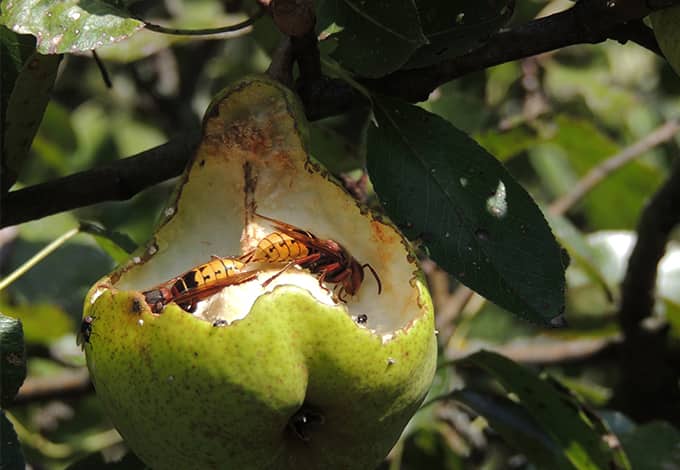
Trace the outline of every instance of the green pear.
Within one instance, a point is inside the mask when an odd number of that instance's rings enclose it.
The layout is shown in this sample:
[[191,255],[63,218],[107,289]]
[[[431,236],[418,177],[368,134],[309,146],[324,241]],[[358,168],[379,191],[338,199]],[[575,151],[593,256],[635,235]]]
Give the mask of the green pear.
[[[133,451],[153,469],[227,468],[231,469],[373,469],[385,458],[426,395],[434,375],[437,352],[432,302],[416,260],[407,241],[389,221],[359,205],[306,150],[306,122],[296,97],[285,87],[263,76],[247,77],[219,94],[205,115],[202,140],[152,240],[129,261],[93,286],[84,303],[84,347],[92,380],[105,411]],[[294,265],[282,271],[280,263],[253,263],[255,278],[229,285],[199,302],[191,314],[172,302],[154,314],[142,293],[210,260],[212,255],[240,257],[277,229],[259,214],[305,230],[320,239],[338,241],[360,264],[370,264],[376,275],[368,272],[353,294],[338,298],[338,282],[320,282],[320,274]]]
[[680,76],[680,6],[676,6],[669,8],[656,11],[650,14],[650,18],[655,36],[663,53],[674,70]]

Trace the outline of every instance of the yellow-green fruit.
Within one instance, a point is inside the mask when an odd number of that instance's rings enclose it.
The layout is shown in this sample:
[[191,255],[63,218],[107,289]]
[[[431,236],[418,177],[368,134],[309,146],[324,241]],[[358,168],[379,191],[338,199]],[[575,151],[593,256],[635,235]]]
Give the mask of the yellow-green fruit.
[[[109,416],[134,452],[153,469],[223,468],[228,469],[372,469],[385,457],[422,401],[430,385],[435,370],[436,350],[432,303],[409,245],[391,224],[359,206],[305,150],[305,121],[294,95],[280,85],[264,77],[249,77],[222,92],[206,112],[202,142],[181,182],[176,196],[149,245],[123,266],[93,286],[85,301],[84,315],[93,318],[86,348],[87,361],[99,399]],[[152,313],[141,293],[210,259],[211,255],[238,257],[275,229],[257,214],[272,217],[343,245],[354,258],[374,268],[382,284],[382,294],[369,270],[355,296],[346,296],[346,303],[332,296],[333,282],[322,287],[316,274],[294,266],[267,284],[280,267],[263,263],[248,267],[259,271],[256,279],[229,286],[199,303],[193,315],[170,303],[158,314]]]
[[664,55],[677,74],[680,75],[680,5],[670,8],[653,12],[650,17],[655,36]]

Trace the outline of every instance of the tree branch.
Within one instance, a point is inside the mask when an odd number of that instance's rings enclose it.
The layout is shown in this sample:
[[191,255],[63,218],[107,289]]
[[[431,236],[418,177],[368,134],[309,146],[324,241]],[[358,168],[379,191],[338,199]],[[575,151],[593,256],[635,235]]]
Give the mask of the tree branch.
[[142,190],[176,176],[182,172],[198,141],[199,132],[190,132],[161,146],[150,149],[135,156],[123,159],[102,167],[85,171],[8,193],[0,202],[0,228],[42,218],[56,213],[106,201],[129,199]]
[[612,404],[637,420],[664,419],[674,422],[680,422],[680,391],[677,386],[679,359],[673,357],[668,348],[668,326],[654,329],[644,326],[644,320],[651,317],[655,300],[654,296],[658,264],[664,254],[671,231],[680,221],[680,163],[676,162],[671,176],[654,195],[644,209],[639,221],[637,231],[637,241],[628,261],[628,265],[622,288],[622,295],[619,318],[624,337],[621,353],[621,378]]
[[77,398],[92,393],[94,389],[90,381],[89,373],[86,368],[82,368],[74,371],[69,371],[57,376],[41,377],[28,378],[23,384],[14,400],[12,401],[11,406],[19,406],[31,403],[55,400],[63,400]]
[[[637,0],[580,0],[570,9],[503,30],[493,36],[482,46],[466,54],[432,66],[411,70],[398,71],[379,79],[362,81],[369,87],[390,95],[401,97],[409,101],[424,101],[435,88],[447,82],[472,72],[515,60],[578,44],[596,44],[611,38],[620,42],[630,39],[638,39],[643,41],[639,26],[639,21],[653,11],[671,5],[680,4],[680,0],[669,0],[665,2],[658,2],[653,6],[648,6],[648,2]],[[625,27],[628,22],[633,22],[633,26]],[[627,32],[635,37],[625,36]],[[644,42],[649,43],[648,37]]]
[[633,338],[639,335],[642,329],[642,321],[651,315],[653,307],[657,268],[658,263],[665,253],[666,245],[671,231],[680,221],[680,163],[677,162],[669,178],[650,200],[644,209],[639,221],[637,229],[637,241],[628,261],[627,271],[622,286],[622,297],[620,311],[620,320],[622,329],[626,338]]

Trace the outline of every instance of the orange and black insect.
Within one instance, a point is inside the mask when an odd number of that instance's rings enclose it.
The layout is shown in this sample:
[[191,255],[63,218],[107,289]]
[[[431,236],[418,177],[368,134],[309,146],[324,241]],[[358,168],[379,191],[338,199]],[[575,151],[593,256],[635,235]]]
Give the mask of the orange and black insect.
[[186,311],[191,312],[195,310],[197,302],[215,294],[227,286],[238,284],[253,279],[257,274],[256,270],[242,271],[246,264],[237,259],[213,256],[210,262],[198,266],[177,277],[143,293],[153,313],[160,313],[166,304],[174,302]]
[[92,334],[92,324],[96,318],[88,315],[89,316],[84,317],[81,323],[80,330],[77,336],[76,341],[77,345],[81,347],[82,350],[84,350],[86,344],[90,342],[90,338]]
[[284,268],[266,281],[264,286],[270,282],[294,264],[307,269],[311,272],[319,275],[319,284],[323,287],[323,282],[336,284],[338,298],[343,302],[345,293],[351,296],[356,294],[364,279],[364,269],[368,268],[374,276],[378,285],[378,293],[381,293],[382,287],[380,279],[373,267],[369,263],[361,264],[339,243],[330,239],[322,239],[309,232],[284,222],[261,215],[255,215],[270,222],[277,231],[271,233],[262,239],[255,248],[241,257],[244,262],[287,262]]

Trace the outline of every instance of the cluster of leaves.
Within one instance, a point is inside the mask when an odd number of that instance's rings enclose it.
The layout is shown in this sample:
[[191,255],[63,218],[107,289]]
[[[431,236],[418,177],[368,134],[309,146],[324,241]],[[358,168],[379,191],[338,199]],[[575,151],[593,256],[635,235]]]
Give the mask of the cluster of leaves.
[[[451,276],[443,275],[452,290],[460,281],[495,303],[469,307],[463,315],[446,315],[451,298],[447,287],[436,300],[442,328],[442,356],[452,360],[483,345],[541,362],[541,351],[605,347],[619,335],[615,314],[625,262],[634,241],[633,230],[641,208],[668,171],[670,152],[677,151],[677,141],[649,152],[593,189],[568,215],[550,216],[551,230],[540,208],[565,193],[590,169],[673,116],[678,103],[678,78],[649,53],[633,45],[608,44],[571,50],[475,73],[438,89],[428,101],[417,106],[361,87],[355,77],[377,78],[396,71],[420,68],[468,52],[511,21],[522,22],[535,16],[544,5],[539,1],[509,2],[375,1],[365,2],[326,0],[316,3],[324,73],[346,80],[371,99],[372,106],[311,123],[311,151],[334,172],[355,177],[365,166],[386,212]],[[118,2],[6,0],[1,3],[0,44],[2,58],[2,193],[100,165],[157,145],[198,123],[211,95],[235,77],[267,68],[278,34],[269,17],[255,23],[252,33],[223,41],[195,41],[151,32]],[[597,366],[554,366],[541,378],[499,355],[480,353],[456,362],[455,371],[443,363],[429,404],[414,419],[394,453],[390,468],[459,468],[469,461],[503,469],[518,452],[540,467],[555,468],[650,468],[662,461],[673,462],[672,447],[679,432],[664,422],[639,426],[617,412],[590,411],[606,404],[614,386],[613,361]],[[147,239],[170,186],[161,184],[127,202],[77,210],[12,228],[0,254],[3,274],[14,270],[42,245],[77,225],[85,231],[0,294],[0,310],[23,322],[28,350],[29,378],[60,376],[83,364],[73,338],[80,320],[80,302],[87,288],[126,255],[109,240],[121,241],[113,229],[140,243]],[[67,415],[38,404],[12,407],[12,418],[29,461],[61,465],[113,444],[95,397],[69,401]],[[237,13],[224,12],[222,2],[203,0],[184,6],[131,5],[136,13],[181,28],[218,26],[243,20],[257,5],[236,5]],[[19,323],[1,316],[2,406],[6,409],[23,379],[23,340]],[[674,326],[674,340],[680,335],[678,269],[670,253],[658,285],[658,314]],[[2,455],[21,457],[9,420],[2,414]],[[113,88],[107,91],[89,52],[95,48],[113,77]],[[564,309],[572,327],[567,334],[544,330]],[[574,260],[567,273],[567,304],[564,299],[566,259],[552,231]],[[614,450],[605,446],[601,436],[617,437],[623,446]],[[96,230],[78,220],[97,220],[112,231]],[[481,423],[465,424],[471,415],[483,416],[495,433]],[[103,458],[98,454],[81,463],[82,469]],[[509,315],[509,311],[540,326],[532,326]],[[463,378],[466,388],[450,392]],[[127,469],[140,464],[127,457]],[[644,451],[653,442],[658,452]]]

